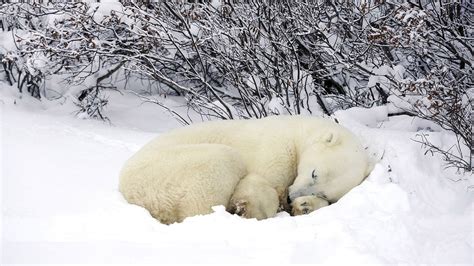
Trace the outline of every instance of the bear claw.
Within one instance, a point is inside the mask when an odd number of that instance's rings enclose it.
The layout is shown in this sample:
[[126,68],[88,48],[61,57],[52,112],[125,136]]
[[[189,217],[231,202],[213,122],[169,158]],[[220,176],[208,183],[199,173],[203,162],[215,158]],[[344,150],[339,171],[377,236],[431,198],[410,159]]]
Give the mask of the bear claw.
[[237,214],[238,216],[245,217],[247,213],[247,201],[245,200],[239,200],[235,202],[234,202],[232,207],[231,208],[231,213],[236,214]]

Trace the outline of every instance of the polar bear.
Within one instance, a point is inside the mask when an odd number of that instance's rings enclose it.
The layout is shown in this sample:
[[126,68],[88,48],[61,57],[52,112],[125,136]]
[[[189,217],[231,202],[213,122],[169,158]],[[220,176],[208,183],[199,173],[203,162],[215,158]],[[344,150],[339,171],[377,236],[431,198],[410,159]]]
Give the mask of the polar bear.
[[[355,136],[343,127],[329,119],[301,116],[274,116],[261,119],[214,121],[187,126],[161,135],[144,146],[126,162],[120,174],[119,189],[128,202],[144,207],[159,221],[166,224],[180,222],[186,217],[213,212],[211,206],[222,205],[229,211],[247,218],[265,219],[274,216],[279,208],[288,209],[288,186],[291,200],[305,196],[319,197],[329,202],[336,201],[351,189],[360,183],[370,170],[367,155]],[[294,207],[304,209],[303,205]]]

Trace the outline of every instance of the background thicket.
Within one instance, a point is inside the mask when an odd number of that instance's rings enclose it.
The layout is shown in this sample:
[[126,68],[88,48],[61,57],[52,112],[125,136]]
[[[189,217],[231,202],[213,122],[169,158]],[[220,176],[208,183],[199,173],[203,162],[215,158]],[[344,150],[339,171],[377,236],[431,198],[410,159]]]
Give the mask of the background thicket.
[[[472,110],[474,91],[473,7],[471,1],[325,1],[253,0],[193,1],[176,0],[172,1],[28,1],[21,3],[3,0],[0,9],[0,29],[13,35],[15,47],[5,45],[0,50],[0,80],[18,88],[21,92],[43,100],[72,95],[80,113],[94,118],[107,119],[103,112],[107,105],[106,90],[129,91],[170,111],[183,123],[192,123],[189,117],[180,116],[158,99],[168,96],[182,96],[191,110],[200,114],[203,119],[227,119],[261,117],[277,114],[331,114],[338,110],[356,106],[367,107],[390,104],[390,115],[409,115],[426,119],[457,135],[458,143],[448,150],[439,149],[423,134],[418,141],[428,146],[428,151],[443,153],[449,165],[468,170],[472,170]],[[70,89],[60,91],[51,89],[47,80],[57,81]]]

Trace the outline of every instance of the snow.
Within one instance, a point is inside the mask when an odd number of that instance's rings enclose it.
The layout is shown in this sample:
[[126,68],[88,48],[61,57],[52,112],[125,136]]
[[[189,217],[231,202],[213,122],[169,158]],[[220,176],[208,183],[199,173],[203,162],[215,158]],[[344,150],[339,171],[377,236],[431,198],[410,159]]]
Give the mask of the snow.
[[215,8],[217,9],[221,7],[222,5],[222,4],[221,0],[211,0],[211,5]]
[[99,23],[101,21],[105,18],[105,17],[110,15],[112,11],[116,12],[116,14],[123,14],[123,5],[119,2],[116,0],[103,0],[99,3],[94,2],[87,0],[90,4],[90,8],[89,12],[94,12],[94,20]]
[[[158,134],[180,125],[165,112],[154,104],[142,104],[132,95],[121,96],[111,91],[109,96],[110,104],[105,114],[111,119],[111,123],[78,119],[73,116],[74,108],[69,99],[39,102],[25,95],[21,98],[14,88],[0,84],[0,89],[2,217],[1,263],[62,264],[109,263],[134,264],[155,263],[279,263],[364,264],[473,264],[473,203],[472,176],[444,168],[440,158],[424,154],[419,145],[410,139],[427,128],[426,122],[405,116],[387,117],[387,106],[368,109],[357,108],[336,112],[336,118],[369,145],[369,150],[383,155],[370,176],[359,186],[353,189],[338,202],[308,215],[293,217],[280,212],[277,217],[261,221],[243,219],[225,212],[222,206],[216,206],[213,214],[190,217],[180,224],[163,225],[155,220],[142,208],[127,203],[118,191],[118,173],[124,161],[143,145]],[[431,127],[430,136],[433,140],[453,140],[453,136],[439,128]]]
[[12,51],[16,49],[15,43],[13,37],[12,39],[12,34],[11,32],[1,31],[0,34],[0,53],[4,54],[8,52],[8,51]]

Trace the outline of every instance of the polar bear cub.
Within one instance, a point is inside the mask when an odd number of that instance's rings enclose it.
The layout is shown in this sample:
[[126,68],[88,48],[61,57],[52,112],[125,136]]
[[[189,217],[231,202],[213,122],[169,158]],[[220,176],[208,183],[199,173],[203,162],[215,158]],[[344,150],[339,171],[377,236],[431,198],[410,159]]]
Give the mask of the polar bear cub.
[[[280,208],[288,210],[288,186],[290,200],[305,196],[317,197],[329,202],[335,202],[352,188],[359,184],[370,170],[369,162],[364,150],[355,136],[346,129],[329,119],[301,116],[275,116],[261,119],[218,121],[208,122],[184,127],[159,136],[147,144],[126,162],[120,175],[119,189],[128,202],[144,207],[159,221],[166,224],[180,222],[187,217],[212,212],[211,206],[224,205],[227,210],[247,218],[265,219],[274,216]],[[296,203],[295,207],[305,209]]]

